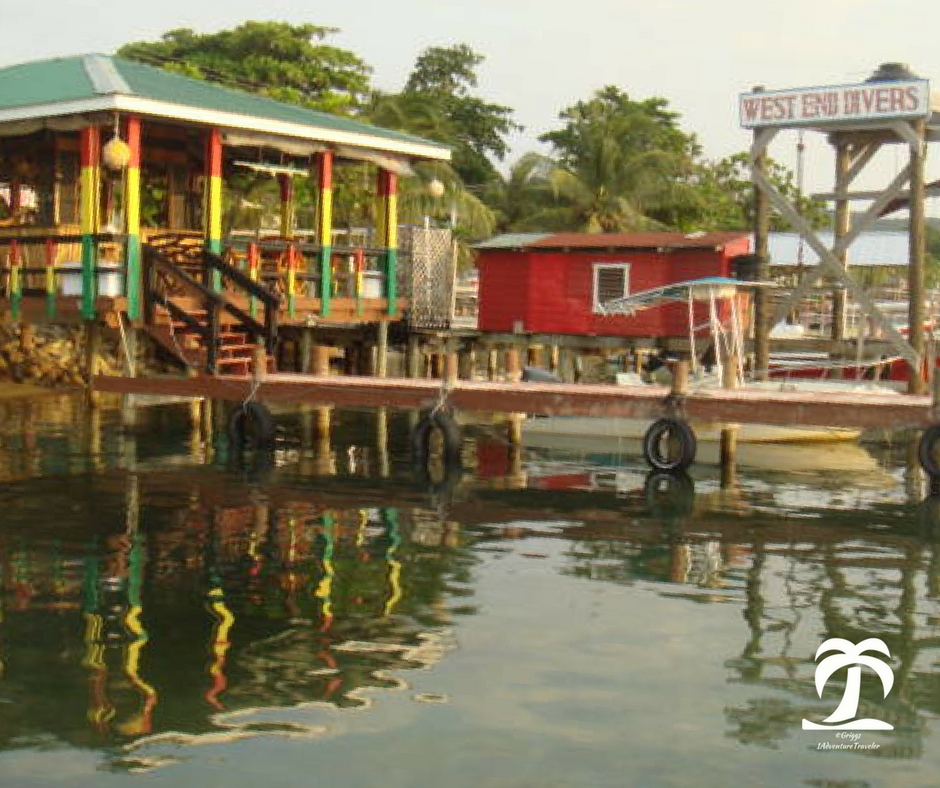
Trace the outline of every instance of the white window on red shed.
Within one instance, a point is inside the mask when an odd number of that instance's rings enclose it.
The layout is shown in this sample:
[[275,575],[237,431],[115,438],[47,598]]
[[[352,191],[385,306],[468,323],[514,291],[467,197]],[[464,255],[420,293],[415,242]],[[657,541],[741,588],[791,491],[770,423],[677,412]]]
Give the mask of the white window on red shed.
[[607,264],[596,263],[593,268],[593,310],[599,313],[601,305],[613,300],[629,296],[629,277],[630,265],[625,263]]

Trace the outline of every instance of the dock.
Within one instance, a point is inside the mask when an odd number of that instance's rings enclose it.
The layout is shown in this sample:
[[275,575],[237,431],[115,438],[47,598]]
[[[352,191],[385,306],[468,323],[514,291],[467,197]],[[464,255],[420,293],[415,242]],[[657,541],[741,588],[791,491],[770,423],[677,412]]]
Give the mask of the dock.
[[683,395],[666,386],[635,386],[454,380],[446,383],[440,380],[354,376],[320,376],[272,373],[261,377],[220,375],[185,378],[94,376],[92,386],[97,391],[121,394],[173,395],[233,402],[252,400],[272,404],[302,403],[346,407],[425,409],[443,403],[460,411],[518,413],[541,416],[576,416],[657,419],[668,415],[685,419],[742,424],[751,423],[797,426],[819,426],[864,429],[926,429],[938,419],[931,396],[866,393],[779,391],[760,389],[691,389]]

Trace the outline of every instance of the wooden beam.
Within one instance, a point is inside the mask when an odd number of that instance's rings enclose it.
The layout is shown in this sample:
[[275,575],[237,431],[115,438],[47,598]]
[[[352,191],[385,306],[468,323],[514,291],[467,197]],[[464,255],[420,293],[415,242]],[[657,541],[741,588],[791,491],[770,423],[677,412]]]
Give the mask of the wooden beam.
[[[851,217],[848,200],[843,199],[836,200],[834,222],[834,244],[840,248],[840,252],[835,255],[844,271],[848,264],[847,247],[843,239],[850,233]],[[848,176],[851,164],[851,154],[848,142],[840,140],[836,146],[836,163],[835,180],[837,193],[846,191],[849,185]],[[831,338],[836,342],[844,337],[846,299],[844,290],[836,287],[832,292],[833,309],[831,331]]]
[[[767,195],[771,203],[792,226],[800,233],[807,243],[818,255],[820,263],[812,273],[817,274],[823,268],[835,279],[842,282],[851,295],[881,327],[900,355],[916,367],[919,363],[918,357],[906,340],[894,327],[890,320],[882,314],[868,295],[841,266],[836,254],[851,243],[860,230],[872,217],[868,214],[841,240],[845,243],[836,244],[835,249],[831,250],[823,243],[810,225],[778,190],[766,176],[755,169],[753,176]],[[890,187],[885,193],[889,200],[893,192]],[[794,298],[803,289],[802,285],[795,291]],[[900,175],[892,186],[896,187],[899,181]],[[791,307],[787,304],[786,311]]]
[[[853,243],[862,232],[869,228],[874,221],[878,219],[883,208],[893,200],[909,181],[910,175],[909,163],[895,178],[878,199],[854,224],[846,235],[836,242],[830,251],[821,242],[813,229],[778,191],[768,179],[764,179],[765,187],[773,191],[775,195],[774,199],[787,206],[788,220],[804,237],[808,238],[799,227],[810,233],[818,244],[835,259]],[[825,266],[820,265],[809,269],[803,281],[777,310],[774,317],[774,324],[782,319],[809,291],[823,274]]]
[[[751,154],[755,201],[754,218],[755,253],[757,260],[757,281],[767,282],[770,276],[769,265],[770,207],[767,196],[760,186],[758,176],[766,180],[766,148],[776,135],[776,129],[760,129],[755,131]],[[758,380],[767,379],[769,367],[769,336],[772,328],[770,296],[764,288],[758,288],[754,294],[754,320],[755,374]]]
[[[925,318],[925,293],[924,284],[926,253],[925,187],[926,143],[924,139],[926,124],[925,120],[918,120],[912,125],[902,124],[912,133],[913,141],[910,149],[911,193],[910,204],[908,285],[909,313],[908,321],[910,344],[919,360],[924,358],[925,338],[923,323]],[[909,391],[913,394],[923,394],[928,389],[920,366],[912,370],[909,380]]]

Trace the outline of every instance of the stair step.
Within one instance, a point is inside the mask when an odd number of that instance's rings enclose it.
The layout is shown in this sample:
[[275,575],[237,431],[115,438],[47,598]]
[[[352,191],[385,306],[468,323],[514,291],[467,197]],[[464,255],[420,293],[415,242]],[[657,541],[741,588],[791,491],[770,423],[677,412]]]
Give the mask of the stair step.
[[224,345],[218,348],[220,354],[225,354],[224,358],[232,359],[233,358],[242,358],[250,360],[253,356],[254,346],[247,345],[239,346],[226,346]]

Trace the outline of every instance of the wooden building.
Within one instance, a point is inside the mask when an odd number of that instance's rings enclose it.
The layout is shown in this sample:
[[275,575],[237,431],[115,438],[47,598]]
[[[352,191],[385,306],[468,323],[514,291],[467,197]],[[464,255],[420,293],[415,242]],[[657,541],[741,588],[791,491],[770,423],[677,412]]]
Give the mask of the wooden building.
[[[414,136],[195,80],[139,63],[102,55],[85,55],[0,68],[0,312],[18,320],[125,324],[129,330],[143,329],[172,350],[184,334],[198,367],[240,367],[253,344],[263,341],[273,352],[278,327],[385,325],[408,309],[405,272],[399,263],[398,182],[417,160],[449,160],[450,149]],[[359,243],[333,234],[333,176],[341,167],[366,163],[375,173],[375,230]],[[245,236],[227,220],[239,197],[232,185],[249,177],[276,179],[280,187],[280,230],[272,237]],[[316,226],[311,234],[295,231],[294,194],[297,180],[311,176],[316,196]]]
[[[682,304],[670,304],[645,310],[633,316],[604,316],[598,305],[639,292],[697,278],[733,276],[733,257],[749,253],[750,235],[738,232],[695,234],[649,232],[630,234],[526,234],[502,235],[477,245],[479,277],[479,331],[486,332],[624,337],[688,337],[690,312]],[[707,320],[708,305],[697,301],[694,308],[696,323]]]

